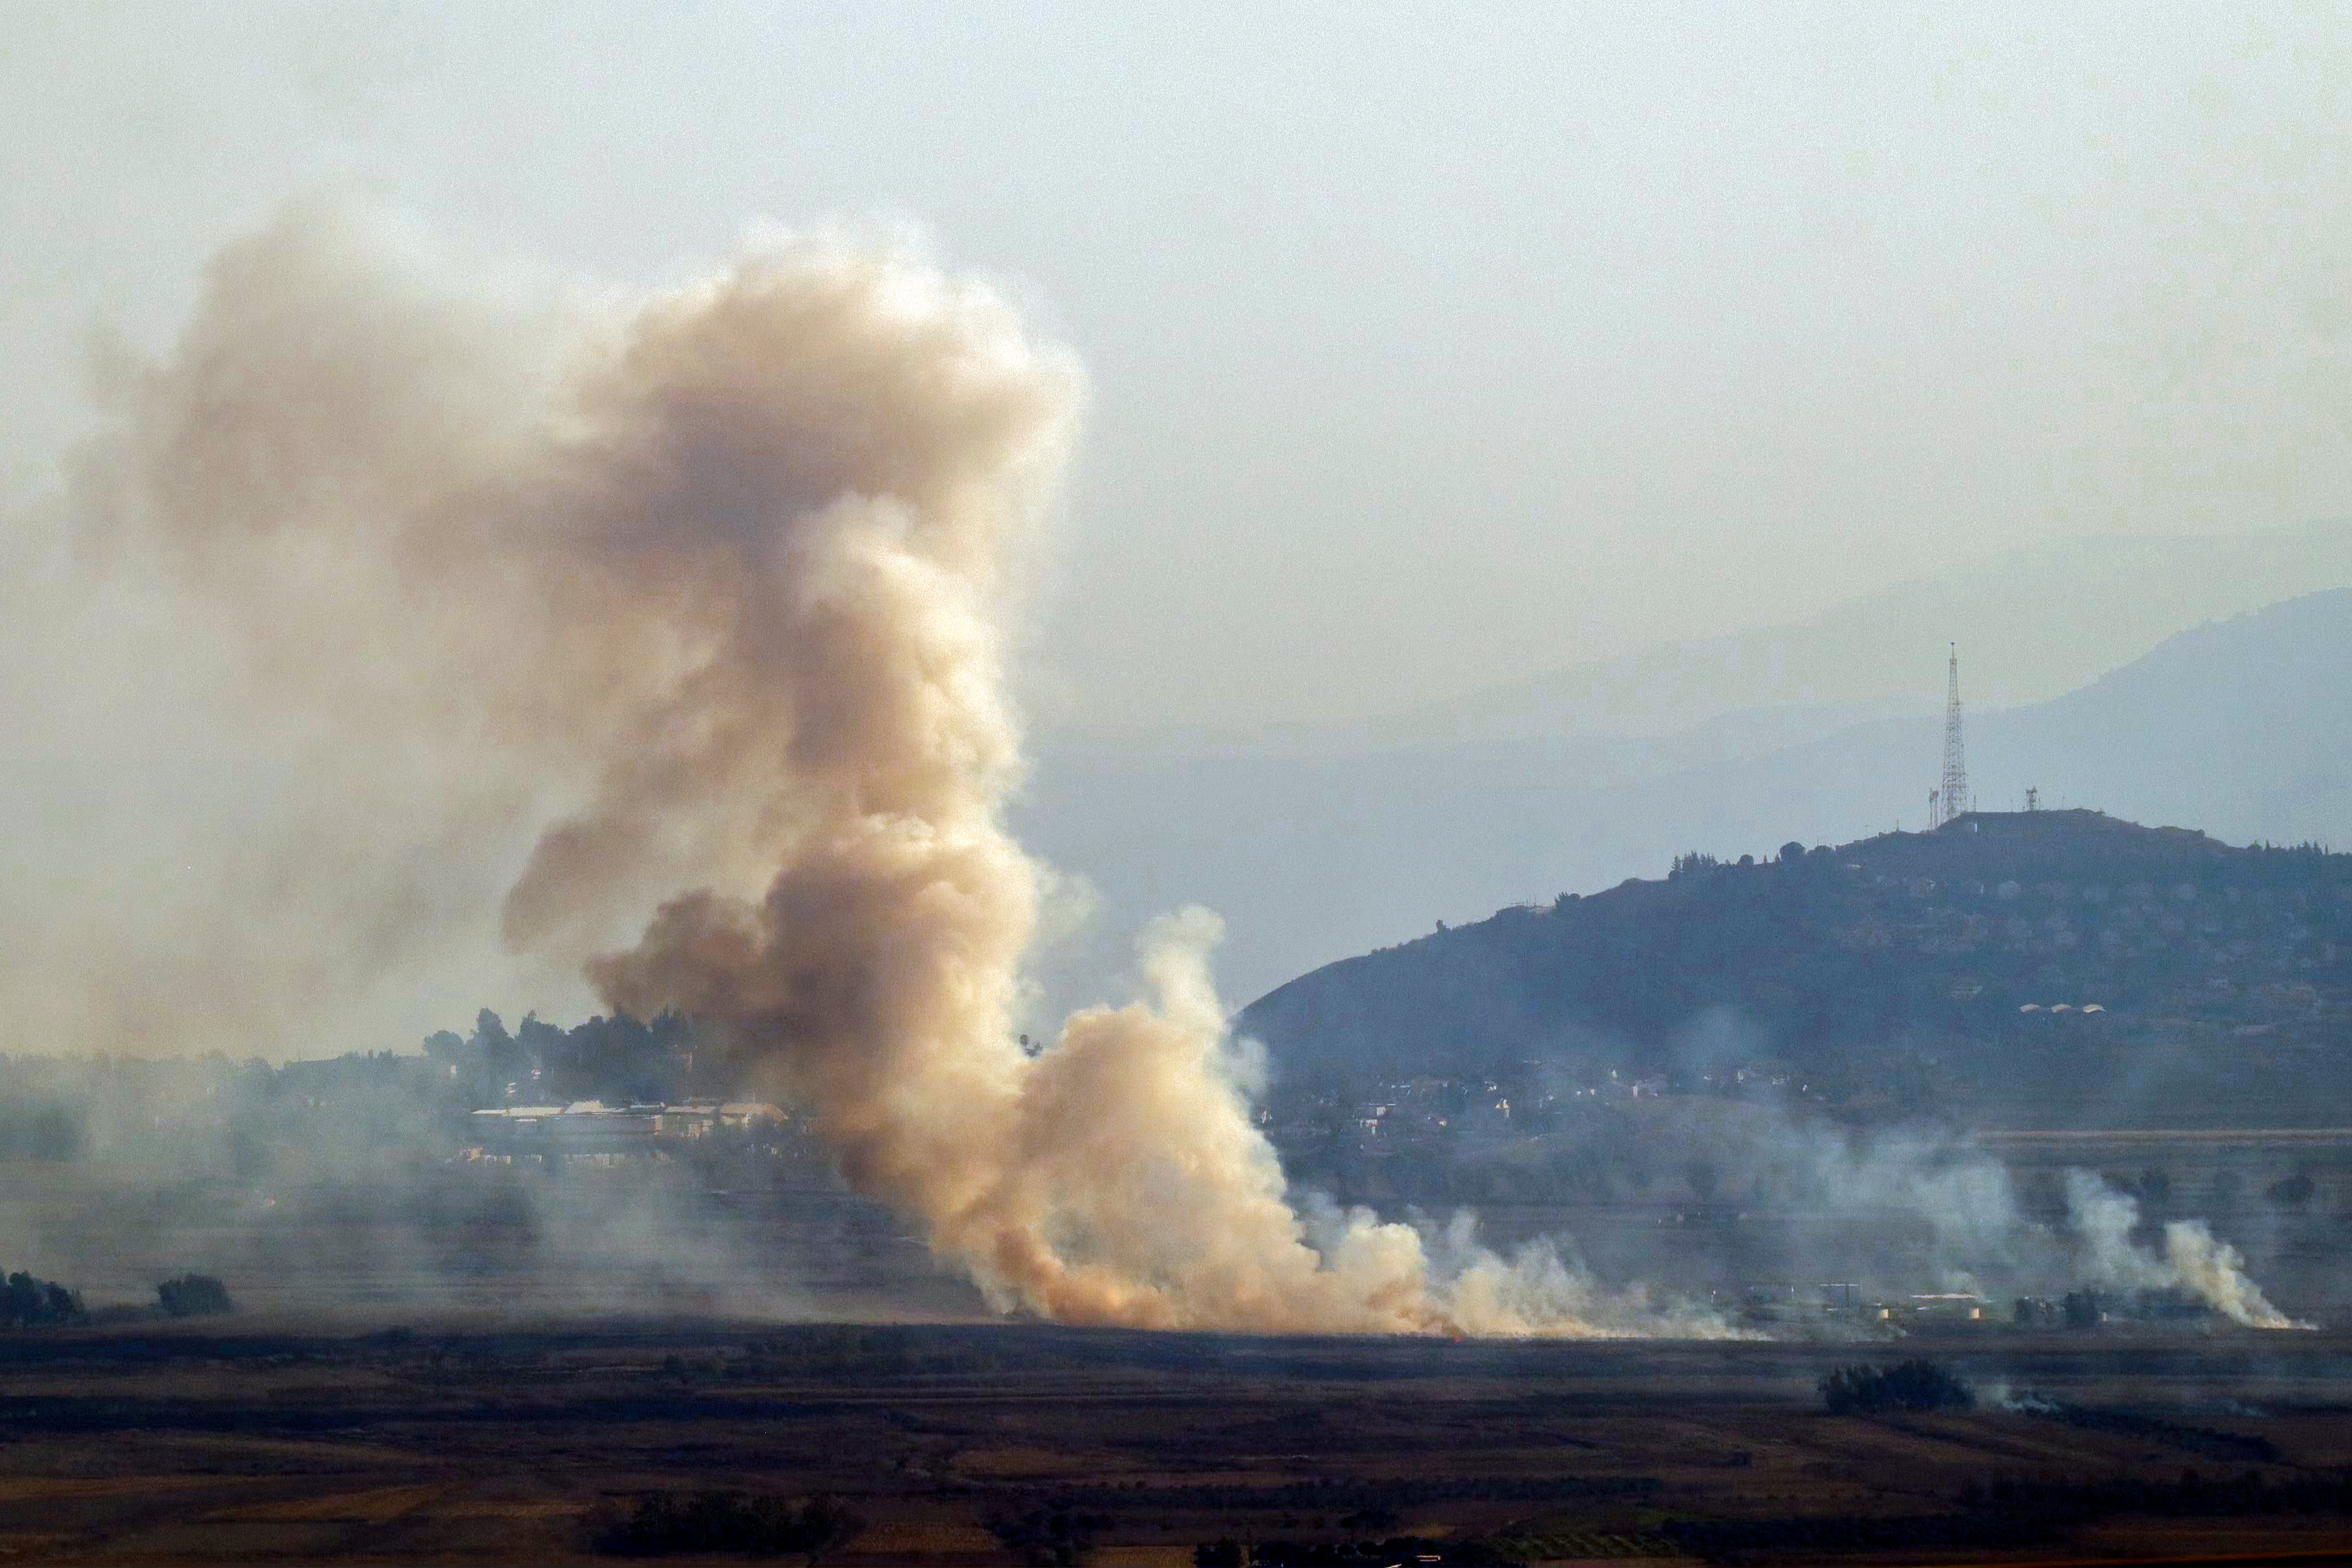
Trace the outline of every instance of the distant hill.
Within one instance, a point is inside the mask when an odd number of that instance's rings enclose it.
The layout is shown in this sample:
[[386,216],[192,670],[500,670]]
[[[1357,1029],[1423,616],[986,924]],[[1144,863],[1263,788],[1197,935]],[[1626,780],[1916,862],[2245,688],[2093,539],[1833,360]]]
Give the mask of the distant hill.
[[1403,713],[1373,727],[1392,740],[1444,740],[1599,729],[1658,733],[1744,709],[1789,705],[1937,703],[1901,656],[1937,628],[1960,644],[1971,700],[1989,709],[2054,699],[2182,628],[2327,588],[2352,587],[2352,526],[2339,521],[2273,531],[2242,538],[2122,537],[2066,541],[1895,584],[1806,620],[1703,641],[1668,643],[1632,658],[1589,664]]
[[1742,864],[1685,856],[1665,878],[1527,908],[1325,967],[1277,989],[1244,1010],[1236,1029],[1265,1043],[1283,1073],[1371,1077],[1497,1071],[1528,1059],[1667,1075],[1766,1068],[1829,1088],[1832,1099],[1983,1114],[2005,1122],[2210,1121],[2236,1106],[2253,1118],[2344,1113],[2352,1090],[2352,857],[2306,848],[2232,848],[2191,829],[2153,829],[2083,809],[2021,814],[1975,813],[1932,833],[1886,834],[1833,848],[1790,844],[1769,860]]
[[[1096,883],[1105,905],[1090,946],[1065,952],[1070,972],[1095,975],[1117,965],[1129,934],[1151,913],[1192,901],[1223,912],[1233,932],[1220,972],[1237,995],[1253,995],[1319,963],[1508,905],[1652,874],[1685,851],[1768,854],[1786,839],[1832,843],[1922,820],[1940,762],[1941,624],[1929,623],[1916,677],[1931,692],[1915,714],[1888,718],[1864,705],[1829,703],[1727,714],[1677,734],[1643,738],[1560,735],[1307,754],[1164,753],[1115,747],[1049,747],[1016,819],[1026,842]],[[2318,593],[2174,636],[2136,662],[2053,700],[2001,713],[1971,709],[1967,735],[1979,804],[2012,807],[2033,784],[2045,804],[2093,804],[2134,821],[2198,825],[2226,841],[2347,841],[2352,826],[2352,590]]]
[[2057,698],[2134,658],[2180,629],[2326,589],[2352,587],[2352,523],[2338,519],[2236,536],[2115,536],[2073,539],[1938,569],[1799,620],[1776,621],[1759,605],[1760,626],[1718,637],[1669,640],[1628,655],[1591,660],[1342,724],[1290,726],[1257,734],[1062,736],[1057,743],[1110,745],[1128,751],[1310,755],[1402,747],[1572,738],[1672,735],[1727,716],[1757,710],[1844,710],[1852,719],[1934,709],[1937,702],[1943,639],[1959,641],[1972,702],[1990,710]]

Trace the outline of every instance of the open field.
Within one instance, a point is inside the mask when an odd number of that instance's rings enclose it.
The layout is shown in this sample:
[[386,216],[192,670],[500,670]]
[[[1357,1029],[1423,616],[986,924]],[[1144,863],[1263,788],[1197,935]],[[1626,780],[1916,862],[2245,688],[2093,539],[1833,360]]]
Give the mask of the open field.
[[[866,1523],[833,1557],[852,1568],[970,1568],[1071,1554],[1105,1568],[1181,1568],[1202,1542],[1485,1541],[1515,1560],[2038,1561],[2228,1551],[2352,1551],[2352,1331],[2247,1332],[2194,1324],[2027,1331],[1969,1322],[1849,1342],[1477,1342],[1155,1335],[1005,1323],[885,1211],[834,1191],[709,1191],[630,1172],[415,1171],[373,1183],[139,1184],[85,1169],[11,1167],[0,1193],[19,1262],[82,1288],[112,1324],[0,1337],[0,1555],[96,1563],[586,1561],[645,1494],[838,1499]],[[1769,1209],[1680,1224],[1670,1201],[1579,1206],[1491,1205],[1483,1217],[1495,1240],[1565,1232],[1601,1274],[1690,1291],[1855,1261],[1895,1282],[1921,1266],[1906,1223]],[[2236,1208],[2214,1215],[2290,1311],[2343,1324],[2343,1145],[2188,1148],[2042,1136],[2002,1150],[2021,1178],[2063,1163],[2137,1171],[2163,1160],[2179,1187],[2203,1192],[2231,1160],[2254,1158]],[[1953,1367],[1980,1392],[1977,1410],[1889,1417],[1830,1417],[1813,1386],[1832,1366],[1923,1354]],[[244,1310],[228,1319],[129,1321],[158,1278],[193,1267],[223,1275]],[[2311,1161],[2320,1194],[2297,1215],[2261,1206],[2258,1183]],[[2226,1498],[2180,1490],[2182,1471],[2263,1480]],[[2006,1480],[2043,1489],[2021,1502],[1970,1491]]]
[[[664,1167],[543,1171],[436,1165],[308,1183],[157,1180],[93,1166],[0,1164],[0,1265],[68,1282],[96,1305],[153,1300],[154,1281],[192,1268],[222,1276],[245,1307],[361,1327],[434,1312],[678,1314],[719,1318],[963,1321],[992,1318],[988,1303],[957,1271],[933,1261],[914,1226],[878,1205],[814,1183],[713,1191]],[[2062,1225],[2061,1171],[2081,1165],[2126,1190],[2161,1171],[2172,1200],[2143,1206],[2139,1241],[2158,1247],[2164,1220],[2201,1217],[2246,1255],[2250,1273],[2290,1315],[2325,1323],[2352,1321],[2352,1142],[2339,1133],[1984,1134],[1979,1142],[2007,1163],[2027,1218]],[[1867,1294],[1946,1289],[1934,1230],[1916,1213],[1870,1207],[1819,1208],[1730,1191],[1702,1207],[1673,1181],[1603,1203],[1480,1203],[1480,1236],[1502,1249],[1537,1237],[1562,1237],[1597,1279],[1699,1300],[1760,1282],[1859,1281]],[[2265,1194],[2288,1177],[2308,1181],[2302,1202],[2284,1207]]]
[[1757,1343],[1469,1343],[1156,1335],[1011,1325],[882,1328],[677,1321],[517,1326],[439,1322],[354,1335],[219,1321],[202,1328],[66,1331],[0,1342],[0,1552],[84,1562],[589,1560],[594,1530],[646,1491],[837,1496],[867,1524],[836,1561],[955,1567],[1021,1561],[1000,1539],[1007,1521],[1059,1509],[1076,1520],[1094,1563],[1180,1564],[1202,1540],[1492,1536],[1520,1557],[1730,1555],[1801,1519],[1825,1520],[1798,1556],[1879,1534],[1855,1561],[2062,1558],[2071,1553],[2352,1548],[2352,1518],[2296,1508],[2244,1517],[2103,1514],[1965,1549],[1905,1542],[1906,1521],[2011,1517],[1959,1505],[1971,1482],[2259,1473],[2281,1485],[2352,1466],[2352,1338],[2332,1333],[1957,1335],[1926,1347],[2011,1407],[1877,1419],[1822,1415],[1811,1385],[1858,1348]]
[[244,1308],[311,1324],[379,1325],[419,1313],[672,1313],[756,1319],[969,1321],[992,1315],[979,1292],[958,1273],[933,1261],[920,1238],[887,1209],[836,1190],[713,1191],[646,1170],[581,1170],[562,1175],[440,1167],[310,1184],[157,1182],[83,1167],[0,1166],[0,1264],[70,1282],[93,1306],[154,1301],[154,1282],[192,1268],[221,1276]]

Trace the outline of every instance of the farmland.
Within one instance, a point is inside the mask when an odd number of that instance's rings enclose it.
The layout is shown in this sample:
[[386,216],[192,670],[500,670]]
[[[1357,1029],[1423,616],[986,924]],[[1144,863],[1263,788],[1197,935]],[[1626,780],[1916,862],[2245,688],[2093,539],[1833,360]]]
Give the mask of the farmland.
[[[1991,1331],[1941,1340],[1935,1352],[1980,1391],[1976,1410],[1874,1417],[1826,1415],[1812,1387],[1827,1368],[1871,1352],[1851,1345],[1291,1339],[1092,1331],[1024,1324],[783,1325],[709,1321],[426,1321],[324,1333],[265,1315],[193,1325],[74,1331],[7,1342],[0,1372],[0,1550],[91,1562],[160,1563],[360,1555],[387,1561],[583,1560],[643,1496],[832,1497],[864,1527],[835,1553],[846,1564],[1018,1563],[1021,1519],[1074,1520],[1080,1556],[1102,1563],[1188,1563],[1201,1542],[1480,1537],[1521,1558],[1742,1556],[1782,1542],[1809,1557],[1843,1546],[1948,1561],[1956,1546],[1987,1556],[2352,1545],[2352,1524],[2310,1488],[2352,1465],[2352,1340],[2332,1333],[2104,1331],[2074,1337]],[[2179,1493],[2183,1471],[2269,1489],[2229,1507]],[[2077,1489],[2030,1515],[1984,1506],[1992,1486]],[[2086,1483],[2160,1489],[2091,1499]]]

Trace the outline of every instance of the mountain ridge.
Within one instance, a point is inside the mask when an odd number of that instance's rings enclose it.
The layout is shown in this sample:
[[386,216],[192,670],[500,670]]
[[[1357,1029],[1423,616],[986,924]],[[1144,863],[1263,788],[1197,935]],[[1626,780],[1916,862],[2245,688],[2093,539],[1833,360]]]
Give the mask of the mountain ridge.
[[[1946,627],[1960,640],[1970,700],[1986,710],[2050,700],[2138,658],[2177,631],[2331,587],[2352,586],[2352,521],[2323,520],[2241,536],[2096,535],[1993,555],[1851,598],[1813,615],[1711,637],[1675,638],[1337,724],[1289,724],[1255,731],[1066,732],[1046,737],[1052,747],[1112,746],[1157,752],[1286,755],[1562,735],[1652,739],[1748,709],[1881,704],[1925,713],[1937,706],[1941,684],[1898,679],[1885,651],[1916,643],[1920,626]],[[2104,635],[2076,634],[2074,608],[2088,601],[2101,604]]]
[[2186,1105],[2207,1116],[2229,1103],[2340,1116],[2352,1110],[2352,1062],[2340,1048],[2352,1022],[2352,857],[2306,847],[2231,847],[2191,828],[2145,826],[2081,808],[2032,813],[1973,812],[1933,832],[1889,833],[1835,847],[1788,843],[1769,859],[1679,856],[1666,876],[1496,915],[1328,965],[1275,989],[1236,1016],[1235,1032],[1264,1043],[1278,1072],[1382,1078],[1509,1071],[1533,1062],[1670,1075],[1744,1068],[1803,1078],[1829,1098],[2019,1123],[2056,1110],[2067,1122],[2159,1122]]
[[[1251,998],[1321,964],[1428,930],[1432,921],[1473,921],[1500,907],[1651,874],[1685,851],[1769,853],[1781,841],[1844,842],[1923,816],[1941,754],[1940,722],[1928,710],[1839,724],[1837,713],[1732,716],[1716,731],[1625,742],[1560,737],[1310,757],[1139,755],[1116,750],[1048,752],[1017,815],[1018,830],[1054,864],[1087,868],[1102,908],[1089,932],[1062,949],[1072,991],[1121,963],[1125,934],[1166,908],[1202,902],[1226,915],[1233,936],[1220,967],[1238,995]],[[2338,840],[2352,812],[2352,590],[2327,590],[2172,635],[2135,662],[2051,702],[1969,718],[1968,742],[1979,805],[2016,805],[2030,784],[2051,805],[2089,801],[2129,820],[2199,825],[2223,840]]]

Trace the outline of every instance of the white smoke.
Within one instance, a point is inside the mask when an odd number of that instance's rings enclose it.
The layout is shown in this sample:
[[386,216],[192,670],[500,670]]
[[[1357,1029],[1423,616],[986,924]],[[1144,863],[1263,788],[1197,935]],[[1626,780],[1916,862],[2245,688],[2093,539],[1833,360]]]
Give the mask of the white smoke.
[[2244,1258],[2233,1246],[2214,1237],[2202,1220],[2177,1220],[2166,1224],[2160,1254],[2134,1244],[2130,1236],[2140,1221],[2138,1202],[2091,1173],[2076,1169],[2066,1172],[2065,1185],[2071,1231],[2075,1238],[2079,1266],[2087,1282],[2142,1289],[2176,1289],[2189,1292],[2236,1323],[2263,1329],[2308,1329],[2315,1325],[2293,1320],[2276,1309],[2244,1270]]
[[1916,1257],[1931,1288],[1998,1299],[2010,1294],[2055,1295],[2079,1287],[2181,1290],[2235,1322],[2257,1328],[2306,1327],[2276,1310],[2245,1271],[2244,1257],[2199,1219],[2174,1220],[2165,1226],[2160,1249],[2133,1240],[2141,1220],[2138,1201],[2090,1172],[2070,1168],[2063,1175],[2065,1220],[2055,1226],[2037,1221],[2021,1205],[2012,1174],[1992,1152],[1965,1135],[1927,1129],[1895,1129],[1869,1134],[1843,1132],[1769,1114],[1715,1144],[1714,1156],[1732,1171],[1771,1169],[1794,1184],[1794,1199],[1815,1214],[1883,1230],[1908,1230],[1919,1237]]

